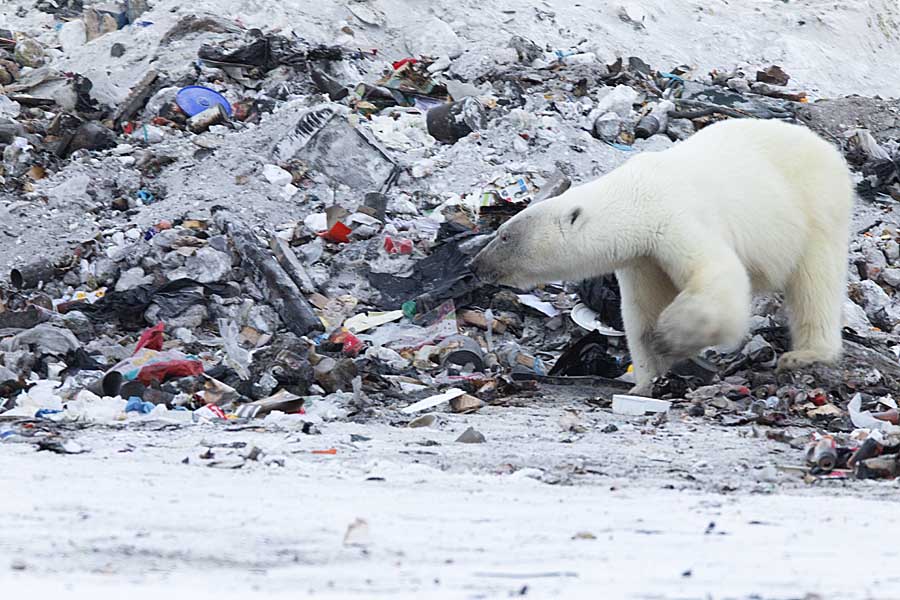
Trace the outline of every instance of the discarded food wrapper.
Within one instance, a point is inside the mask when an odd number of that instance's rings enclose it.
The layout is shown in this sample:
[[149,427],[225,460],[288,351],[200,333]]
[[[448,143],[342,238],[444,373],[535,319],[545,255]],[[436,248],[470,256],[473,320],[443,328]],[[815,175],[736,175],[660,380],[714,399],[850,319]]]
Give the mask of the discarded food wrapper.
[[410,414],[435,407],[454,398],[465,395],[466,391],[456,388],[452,388],[442,393],[429,397],[412,404],[400,410],[406,414]]
[[598,314],[583,304],[580,303],[574,306],[570,314],[571,319],[581,327],[590,331],[597,331],[604,335],[614,337],[620,337],[625,335],[624,332],[619,331],[605,324],[598,319]]
[[618,414],[638,416],[642,416],[648,413],[667,413],[671,406],[671,401],[629,395],[615,394],[612,399],[612,411]]
[[61,304],[69,302],[84,302],[88,304],[94,304],[105,296],[107,289],[105,286],[91,292],[79,290],[74,292],[70,295],[67,295],[62,298],[53,300],[54,309]]

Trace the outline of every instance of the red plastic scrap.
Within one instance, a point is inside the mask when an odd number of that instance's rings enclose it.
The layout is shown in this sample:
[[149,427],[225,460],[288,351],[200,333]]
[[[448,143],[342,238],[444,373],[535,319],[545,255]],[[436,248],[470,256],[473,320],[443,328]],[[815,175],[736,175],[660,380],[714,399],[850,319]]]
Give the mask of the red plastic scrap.
[[169,379],[192,376],[202,374],[204,370],[202,362],[195,360],[174,360],[172,361],[160,362],[143,367],[139,372],[136,379],[144,385],[150,385],[155,381],[162,383]]
[[144,348],[147,348],[152,350],[161,351],[163,346],[163,339],[164,323],[161,322],[153,327],[146,329],[141,335],[138,341],[135,349],[135,353]]
[[329,230],[318,235],[329,241],[337,243],[347,243],[350,241],[348,235],[353,231],[342,222],[338,222]]
[[394,62],[392,64],[393,69],[396,70],[400,68],[406,64],[414,64],[418,62],[416,58],[408,57]]
[[412,254],[413,248],[413,242],[408,239],[404,239],[394,240],[390,235],[385,236],[384,247],[389,254]]

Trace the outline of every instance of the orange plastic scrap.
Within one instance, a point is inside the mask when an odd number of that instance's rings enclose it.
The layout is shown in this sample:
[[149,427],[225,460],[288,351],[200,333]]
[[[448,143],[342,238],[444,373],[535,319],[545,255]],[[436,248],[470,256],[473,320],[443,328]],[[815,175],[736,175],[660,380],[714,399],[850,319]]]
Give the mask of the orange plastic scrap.
[[331,449],[321,450],[312,450],[311,452],[312,454],[325,455],[336,455],[337,453],[337,449],[335,448],[329,448]]

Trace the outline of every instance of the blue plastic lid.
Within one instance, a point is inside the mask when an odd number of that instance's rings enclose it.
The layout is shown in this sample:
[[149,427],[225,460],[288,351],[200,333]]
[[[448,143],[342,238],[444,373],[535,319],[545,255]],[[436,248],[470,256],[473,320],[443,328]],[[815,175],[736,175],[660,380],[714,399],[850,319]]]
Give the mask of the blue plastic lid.
[[201,86],[188,86],[181,89],[176,95],[175,101],[181,110],[191,117],[212,107],[216,104],[221,104],[228,115],[232,116],[232,109],[228,101],[219,93],[211,89]]

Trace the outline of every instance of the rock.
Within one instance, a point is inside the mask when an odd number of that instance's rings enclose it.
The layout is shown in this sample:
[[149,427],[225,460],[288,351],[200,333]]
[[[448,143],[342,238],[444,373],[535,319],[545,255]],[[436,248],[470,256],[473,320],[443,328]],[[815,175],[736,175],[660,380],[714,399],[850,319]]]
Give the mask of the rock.
[[34,39],[29,38],[25,38],[17,41],[14,54],[14,59],[22,66],[34,68],[41,67],[44,63],[44,50],[42,45]]
[[843,321],[842,326],[849,327],[861,335],[865,335],[870,330],[872,326],[868,318],[864,309],[852,301],[848,299],[844,302],[842,309]]
[[432,414],[426,414],[415,418],[409,422],[407,426],[410,428],[414,428],[431,427],[435,423],[437,419],[436,415]]
[[543,51],[535,42],[517,35],[511,38],[508,45],[516,51],[518,61],[529,65],[539,58],[543,57]]
[[484,443],[486,440],[485,436],[471,427],[468,427],[456,440],[456,442],[465,443]]
[[[126,18],[124,14],[120,12],[113,13],[93,8],[86,8],[83,14],[84,23],[87,41],[91,41],[106,34],[118,30],[120,25],[120,19],[124,22]],[[118,6],[111,10],[119,11]]]
[[622,122],[620,117],[614,112],[607,112],[598,117],[594,122],[593,126],[593,130],[597,137],[602,140],[608,142],[617,142],[622,128]]
[[292,182],[293,178],[291,173],[273,164],[265,164],[262,169],[262,173],[266,180],[275,186],[282,187]]
[[220,252],[207,246],[200,249],[192,256],[186,259],[184,268],[187,272],[187,276],[202,283],[211,283],[223,280],[230,271],[232,267],[232,258],[230,253]]
[[850,287],[852,293],[861,297],[861,303],[869,320],[876,326],[885,331],[890,331],[900,320],[900,307],[896,306],[889,295],[875,282],[871,280],[865,280]]
[[19,72],[19,68],[17,63],[11,60],[0,58],[0,85],[8,85],[14,82],[18,78]]
[[893,239],[885,241],[883,251],[890,264],[896,264],[899,259],[900,261],[900,244]]
[[4,118],[13,119],[19,116],[21,109],[21,105],[5,96],[0,96],[0,117]]
[[146,285],[152,283],[154,279],[152,275],[147,275],[141,267],[134,267],[123,272],[116,283],[115,287],[115,291],[122,292],[129,290],[142,285]]
[[114,58],[118,58],[124,55],[126,51],[126,48],[124,44],[117,42],[111,46],[110,51],[110,55]]
[[670,119],[668,125],[666,132],[673,141],[682,141],[687,139],[696,132],[693,122],[689,119],[680,119]]
[[[201,304],[197,304],[191,306],[184,310],[181,314],[165,319],[166,326],[171,329],[183,328],[194,329],[199,328],[208,318],[208,311],[206,306]],[[149,306],[144,316],[146,322],[152,324],[159,323],[162,319],[158,316],[162,310],[160,306],[154,303]]]
[[450,406],[453,413],[464,413],[475,412],[484,406],[484,403],[478,398],[465,393],[464,395],[453,398],[450,401]]
[[94,338],[94,331],[92,323],[88,317],[83,313],[79,311],[71,311],[61,316],[58,323],[72,332],[82,342],[86,343],[90,341]]
[[624,119],[629,117],[632,111],[633,105],[638,100],[638,92],[632,88],[621,84],[610,90],[602,97],[598,100],[594,110],[601,114],[612,112]]
[[601,431],[603,433],[612,433],[618,431],[618,427],[614,424],[610,423],[605,426]]
[[756,81],[781,86],[786,86],[791,77],[779,66],[773,65],[764,70],[756,72]]
[[885,283],[889,285],[894,288],[900,287],[900,268],[885,268],[881,273],[881,280]]
[[117,146],[116,134],[111,130],[98,123],[91,122],[80,125],[67,145],[58,150],[57,154],[67,156],[80,149],[93,150],[97,150],[111,148]]
[[148,0],[125,0],[125,14],[128,23],[133,24],[138,20],[141,15],[149,9],[149,4]]
[[437,17],[432,17],[422,22],[416,22],[407,27],[404,33],[404,44],[410,56],[415,57],[428,56],[434,58],[445,56],[455,58],[463,53],[464,45],[448,23]]
[[275,333],[280,323],[280,319],[276,311],[268,305],[264,304],[256,304],[250,310],[247,317],[247,325],[262,333]]
[[63,356],[70,352],[80,348],[81,344],[71,331],[48,323],[42,323],[26,331],[19,333],[12,339],[10,349],[14,351],[32,346],[36,347],[39,353],[57,356]]
[[4,366],[0,366],[0,384],[7,381],[14,380],[18,379],[18,375],[11,370]]
[[773,367],[775,364],[776,354],[774,348],[760,335],[754,335],[751,339],[743,348],[742,353],[750,359],[755,364],[759,366]]
[[87,30],[84,21],[77,19],[64,23],[61,27],[58,32],[59,41],[62,46],[63,51],[68,54],[87,43]]
[[746,94],[751,92],[750,83],[746,79],[742,78],[732,78],[726,81],[726,85],[728,88],[742,94]]
[[868,278],[874,280],[878,280],[883,269],[887,268],[887,260],[884,254],[881,250],[874,242],[863,247],[863,253],[866,263],[866,269]]

